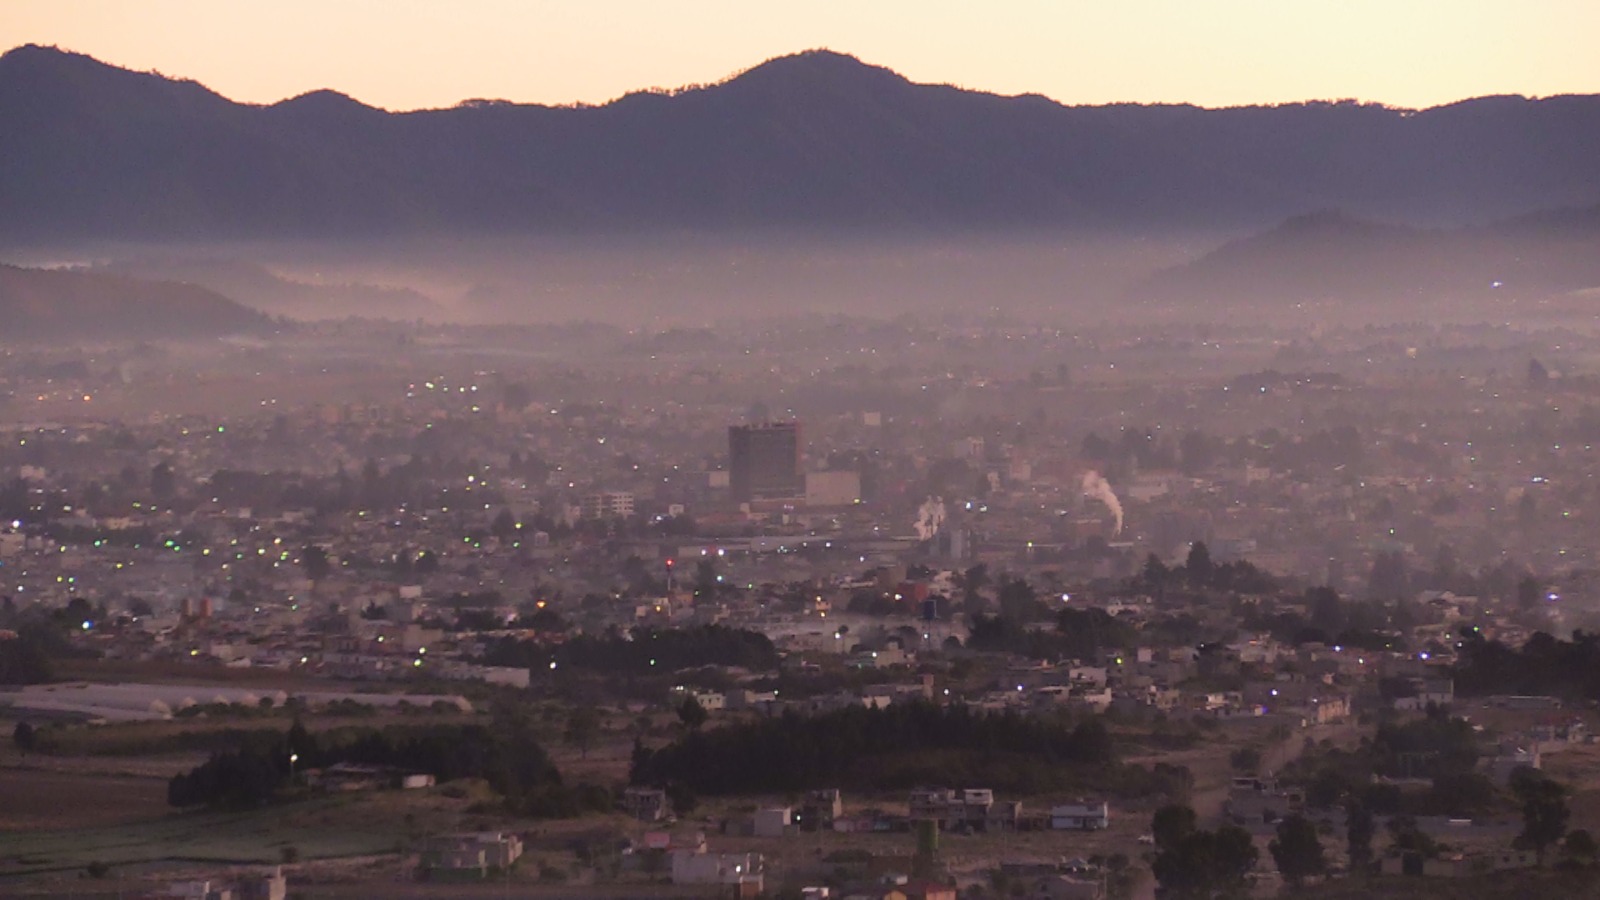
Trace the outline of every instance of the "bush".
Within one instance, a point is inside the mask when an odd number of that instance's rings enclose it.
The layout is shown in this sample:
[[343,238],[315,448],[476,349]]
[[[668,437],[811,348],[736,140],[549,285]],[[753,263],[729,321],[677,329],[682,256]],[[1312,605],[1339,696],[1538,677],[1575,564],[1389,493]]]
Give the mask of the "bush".
[[1260,751],[1253,747],[1242,747],[1230,753],[1230,764],[1236,771],[1247,774],[1256,772],[1260,766],[1262,758]]
[[85,868],[85,876],[91,879],[101,880],[110,876],[111,868],[108,864],[98,861],[91,861]]

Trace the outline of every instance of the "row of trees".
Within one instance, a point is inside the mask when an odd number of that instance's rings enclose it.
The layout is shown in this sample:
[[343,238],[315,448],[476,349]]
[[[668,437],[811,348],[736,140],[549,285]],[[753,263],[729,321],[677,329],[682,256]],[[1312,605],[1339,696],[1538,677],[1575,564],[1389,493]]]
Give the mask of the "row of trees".
[[42,626],[34,626],[21,631],[15,639],[0,639],[0,685],[25,685],[49,682],[55,673],[49,650],[53,639]]
[[1182,590],[1264,594],[1276,589],[1277,583],[1273,577],[1245,560],[1217,563],[1204,542],[1196,541],[1191,546],[1183,565],[1169,567],[1155,554],[1150,555],[1131,586],[1134,590],[1160,597],[1171,591]]
[[850,708],[808,717],[795,713],[703,731],[694,730],[672,744],[653,750],[636,745],[630,779],[637,784],[684,784],[705,795],[788,792],[827,787],[876,790],[908,788],[928,784],[979,785],[1026,794],[1086,785],[1091,772],[1105,773],[1115,767],[1113,742],[1102,724],[1092,719],[1075,725],[1011,713],[987,713],[962,706],[945,707],[928,702],[898,703],[884,709]]
[[186,773],[179,773],[169,780],[167,796],[169,804],[176,807],[203,805],[219,808],[249,808],[270,802],[287,779],[289,763],[286,755],[255,748],[242,748],[238,750],[213,753],[206,762]]
[[1299,600],[1305,611],[1282,609],[1271,603],[1247,604],[1241,610],[1241,629],[1268,632],[1281,641],[1294,644],[1319,643],[1370,650],[1401,649],[1399,632],[1418,624],[1412,608],[1402,600],[1390,605],[1375,601],[1356,601],[1343,598],[1334,589],[1324,586],[1307,589]]
[[613,800],[607,788],[591,785],[568,786],[536,738],[532,722],[518,710],[499,710],[488,725],[436,725],[361,729],[314,735],[297,719],[286,733],[262,735],[235,748],[213,753],[206,763],[169,781],[168,803],[180,807],[201,805],[224,808],[247,808],[272,801],[287,783],[292,773],[343,763],[356,763],[430,774],[441,782],[464,778],[482,778],[505,799],[507,807],[517,814],[546,817],[572,816],[588,809],[610,809]]
[[1005,614],[990,616],[979,613],[972,618],[967,646],[979,650],[1012,652],[1038,659],[1097,659],[1102,651],[1133,646],[1137,636],[1134,628],[1099,608],[1078,609],[1066,608],[1056,613],[1054,630],[1042,630],[1024,627],[1025,621]]
[[1454,675],[1457,692],[1465,696],[1480,696],[1488,694],[1527,694],[1550,695],[1571,699],[1600,699],[1600,634],[1574,630],[1571,641],[1564,641],[1543,632],[1535,633],[1517,649],[1496,640],[1486,640],[1478,630],[1462,629]]
[[55,660],[72,657],[84,658],[98,656],[98,651],[73,647],[67,637],[68,633],[78,631],[85,621],[99,622],[106,617],[106,604],[94,605],[82,596],[74,596],[64,605],[46,609],[39,606],[21,607],[8,595],[0,597],[0,629],[16,632],[14,636],[0,637],[0,685],[23,685],[45,683],[55,678]]
[[[1151,825],[1157,851],[1151,867],[1165,894],[1177,898],[1209,898],[1245,894],[1249,873],[1255,866],[1259,855],[1248,832],[1230,824],[1211,832],[1197,828],[1195,812],[1186,806],[1170,805],[1156,811]],[[1513,846],[1534,851],[1542,865],[1548,850],[1560,844],[1567,858],[1580,863],[1592,863],[1600,853],[1600,848],[1588,831],[1567,831],[1566,788],[1534,769],[1522,769],[1513,774],[1510,787],[1521,808],[1524,825]],[[1302,815],[1292,815],[1279,822],[1268,849],[1286,884],[1297,889],[1308,879],[1326,875],[1330,868],[1317,826]],[[1350,797],[1345,807],[1347,853],[1352,874],[1370,874],[1374,863],[1375,820],[1373,814],[1358,798]],[[1408,870],[1443,850],[1409,815],[1392,815],[1386,823],[1391,852],[1402,857]]]

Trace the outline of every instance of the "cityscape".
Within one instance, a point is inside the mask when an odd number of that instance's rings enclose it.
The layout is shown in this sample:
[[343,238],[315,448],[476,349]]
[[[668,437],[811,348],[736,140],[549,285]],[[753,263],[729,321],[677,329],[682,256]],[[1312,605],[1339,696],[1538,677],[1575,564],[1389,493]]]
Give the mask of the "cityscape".
[[[227,99],[185,76],[126,69],[0,24],[29,41],[0,60],[0,185],[0,731],[0,896],[109,898],[710,897],[887,900],[1600,896],[1600,318],[1600,121],[1595,94],[1487,97],[1415,110],[1354,100],[1247,106],[1087,105],[924,83],[832,51],[782,56],[716,83],[634,93],[603,105],[484,101],[397,113],[326,91],[271,105]],[[63,41],[88,25],[34,4]]]

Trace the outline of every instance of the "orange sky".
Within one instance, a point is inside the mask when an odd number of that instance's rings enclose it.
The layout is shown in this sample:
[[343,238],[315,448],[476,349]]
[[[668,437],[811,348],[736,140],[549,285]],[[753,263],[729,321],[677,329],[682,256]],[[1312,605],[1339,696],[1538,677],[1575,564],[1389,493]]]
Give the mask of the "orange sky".
[[767,58],[813,47],[829,47],[896,70],[917,81],[943,82],[1002,93],[1037,92],[1067,103],[1187,101],[1210,106],[1350,97],[1405,106],[1425,106],[1490,93],[1600,93],[1600,0],[911,0],[592,0],[585,2],[511,0],[0,0],[0,49],[26,43],[54,44],[127,67],[193,78],[236,100],[267,103],[325,86],[390,109],[448,106],[470,97],[547,103],[603,102],[633,89],[715,81]]

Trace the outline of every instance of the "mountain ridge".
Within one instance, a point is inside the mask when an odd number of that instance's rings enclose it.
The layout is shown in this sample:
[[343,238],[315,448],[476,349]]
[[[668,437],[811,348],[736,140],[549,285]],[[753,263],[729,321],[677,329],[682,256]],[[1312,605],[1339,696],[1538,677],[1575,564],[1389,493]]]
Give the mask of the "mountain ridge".
[[1199,228],[1254,229],[1312,209],[1333,207],[1414,224],[1468,224],[1600,200],[1600,96],[1474,98],[1420,111],[1338,101],[1211,109],[1188,105],[1066,106],[1036,94],[1004,96],[918,82],[845,54],[819,50],[769,60],[714,84],[632,92],[600,106],[552,106],[470,100],[446,109],[388,112],[327,89],[265,105],[238,104],[196,82],[120,69],[80,54],[29,45],[0,55],[0,120],[14,125],[0,134],[0,239],[359,237],[395,234],[886,229],[949,231],[1069,229],[1145,233]]

